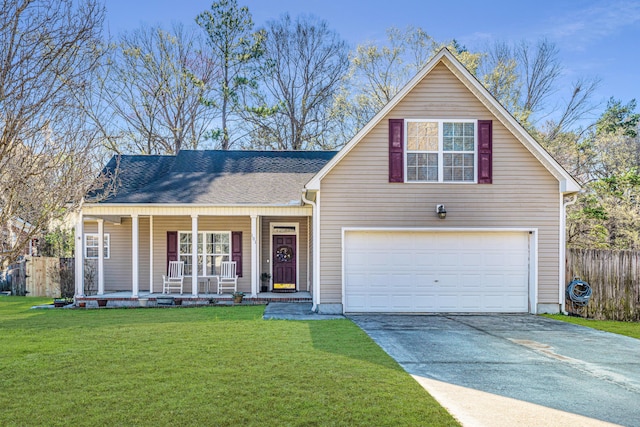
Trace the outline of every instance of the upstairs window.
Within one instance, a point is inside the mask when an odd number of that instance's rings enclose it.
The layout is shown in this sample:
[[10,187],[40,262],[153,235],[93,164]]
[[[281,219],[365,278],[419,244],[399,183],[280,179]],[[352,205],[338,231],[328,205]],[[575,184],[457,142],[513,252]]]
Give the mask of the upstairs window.
[[406,145],[406,182],[449,182],[476,183],[476,122],[468,120],[445,121],[441,120],[406,120]]

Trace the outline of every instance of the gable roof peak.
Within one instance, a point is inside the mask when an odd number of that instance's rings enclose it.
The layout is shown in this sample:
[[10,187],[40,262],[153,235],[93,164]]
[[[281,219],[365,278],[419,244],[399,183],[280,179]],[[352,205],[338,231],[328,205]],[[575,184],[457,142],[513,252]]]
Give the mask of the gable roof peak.
[[395,107],[439,64],[443,63],[498,120],[513,133],[516,138],[539,160],[548,171],[558,179],[561,193],[574,193],[580,190],[580,185],[528,132],[496,99],[460,61],[444,46],[425,65],[376,115],[320,170],[304,187],[308,190],[319,190],[321,181],[333,168],[344,157]]

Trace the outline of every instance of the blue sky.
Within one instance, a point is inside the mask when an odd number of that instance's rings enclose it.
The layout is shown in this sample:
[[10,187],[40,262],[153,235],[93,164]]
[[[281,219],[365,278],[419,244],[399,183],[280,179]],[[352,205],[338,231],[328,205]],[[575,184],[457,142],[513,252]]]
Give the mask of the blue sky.
[[[472,51],[480,50],[494,40],[507,41],[527,40],[534,43],[543,36],[554,42],[559,49],[564,68],[562,81],[566,85],[578,77],[598,77],[603,79],[595,98],[603,104],[612,96],[625,102],[640,96],[640,0],[596,0],[476,1],[395,0],[384,2],[377,0],[360,1],[342,0],[239,0],[239,4],[248,6],[258,27],[288,11],[293,16],[309,14],[325,19],[352,47],[366,41],[384,40],[386,29],[392,26],[403,28],[409,25],[420,26],[437,41],[456,39]],[[211,0],[104,0],[107,11],[105,24],[112,35],[136,28],[142,24],[160,24],[167,27],[174,21],[193,26],[197,14],[210,7]],[[559,88],[555,98],[565,98],[569,93]]]

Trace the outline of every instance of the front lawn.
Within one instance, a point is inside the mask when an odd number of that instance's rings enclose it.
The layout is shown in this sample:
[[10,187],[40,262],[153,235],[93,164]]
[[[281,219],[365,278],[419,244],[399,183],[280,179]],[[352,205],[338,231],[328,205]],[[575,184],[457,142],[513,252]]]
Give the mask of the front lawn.
[[263,321],[261,306],[152,309],[48,310],[28,310],[32,305],[52,301],[36,298],[0,297],[0,425],[205,425],[228,426],[403,426],[421,425],[442,426],[458,425],[450,415],[363,332],[349,320],[303,321]]
[[624,322],[620,321],[598,320],[581,318],[579,317],[562,315],[558,314],[559,315],[545,315],[545,317],[585,326],[604,331],[618,334],[628,336],[633,338],[640,339],[640,322]]

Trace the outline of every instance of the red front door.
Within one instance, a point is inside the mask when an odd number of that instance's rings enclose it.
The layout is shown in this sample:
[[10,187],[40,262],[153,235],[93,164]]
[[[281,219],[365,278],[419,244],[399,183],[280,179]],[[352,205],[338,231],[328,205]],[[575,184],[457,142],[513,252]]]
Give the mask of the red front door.
[[297,261],[296,246],[296,235],[273,235],[273,291],[287,291],[291,292],[296,290],[296,279],[297,275],[296,268]]

